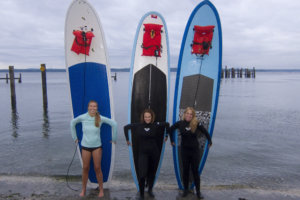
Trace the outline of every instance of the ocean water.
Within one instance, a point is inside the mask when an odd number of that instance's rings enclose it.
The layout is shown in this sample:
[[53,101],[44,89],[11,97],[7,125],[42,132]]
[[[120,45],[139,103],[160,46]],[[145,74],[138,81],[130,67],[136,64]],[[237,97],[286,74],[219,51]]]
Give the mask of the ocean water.
[[[210,150],[206,164],[201,177],[201,184],[207,187],[226,188],[257,188],[265,190],[284,190],[297,191],[300,187],[300,137],[299,133],[300,125],[300,107],[299,103],[300,95],[300,72],[257,72],[255,79],[249,78],[222,79],[218,110],[213,137],[212,136],[213,145]],[[66,73],[62,72],[47,72],[48,108],[48,113],[43,113],[42,98],[41,75],[37,72],[22,72],[23,81],[20,85],[16,81],[17,113],[12,112],[10,101],[10,87],[2,79],[0,83],[0,175],[51,176],[65,176],[74,152],[75,146],[70,134],[69,123],[71,119],[71,106],[69,96]],[[117,81],[112,80],[114,100],[115,118],[119,126],[114,173],[113,179],[122,184],[133,184],[130,168],[129,155],[123,132],[123,126],[127,124],[129,72],[117,72]],[[165,187],[176,188],[177,184],[173,167],[172,151],[168,140],[165,152],[157,187]],[[176,73],[171,72],[171,83],[169,120],[171,124],[175,81]],[[70,171],[71,175],[81,175],[81,168],[78,156],[76,156]],[[5,77],[5,73],[0,72],[0,77]]]

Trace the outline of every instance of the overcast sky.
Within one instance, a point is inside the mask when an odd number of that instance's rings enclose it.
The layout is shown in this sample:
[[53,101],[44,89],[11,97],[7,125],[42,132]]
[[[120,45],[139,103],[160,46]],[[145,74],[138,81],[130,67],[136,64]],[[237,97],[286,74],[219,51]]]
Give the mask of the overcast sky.
[[[211,0],[218,10],[221,19],[223,35],[223,66],[234,67],[254,67],[264,69],[277,68],[300,69],[300,1],[294,0]],[[64,51],[64,27],[66,12],[72,0],[0,0],[0,22],[1,26],[0,37],[0,69],[7,69],[9,65],[13,65],[16,69],[25,68],[39,68],[41,63],[46,63],[48,68],[65,68]],[[163,16],[166,22],[169,35],[171,62],[171,67],[176,67],[183,33],[188,19],[193,9],[202,1],[190,0],[89,0],[99,15],[104,31],[108,49],[110,65],[115,68],[129,67],[133,42],[138,22],[145,13],[151,11],[157,11]]]

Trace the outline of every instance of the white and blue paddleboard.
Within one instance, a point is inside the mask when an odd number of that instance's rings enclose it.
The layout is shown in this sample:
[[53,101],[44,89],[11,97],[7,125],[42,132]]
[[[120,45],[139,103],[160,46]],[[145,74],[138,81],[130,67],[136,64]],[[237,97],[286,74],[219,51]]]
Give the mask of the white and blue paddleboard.
[[[143,16],[138,25],[133,47],[130,74],[129,93],[128,122],[131,123],[140,123],[140,116],[144,109],[149,108],[155,112],[155,121],[159,122],[163,122],[167,121],[168,115],[169,87],[169,49],[168,34],[166,24],[162,16],[156,12],[149,12]],[[132,145],[133,146],[129,146],[129,152],[132,175],[137,188],[139,191],[138,179],[139,181],[138,172],[138,145],[138,133],[131,131],[129,133],[129,139]],[[159,147],[160,157],[154,165],[157,167],[155,181],[156,181],[158,177],[165,147],[164,137],[166,133],[162,130],[157,139],[157,143]]]
[[[114,119],[112,92],[110,76],[110,67],[108,63],[106,44],[102,27],[96,12],[87,0],[73,0],[67,12],[65,24],[65,50],[66,68],[69,81],[72,109],[74,118],[82,114],[87,112],[87,108],[89,100],[94,100],[98,102],[98,109],[101,115],[109,118]],[[103,173],[103,182],[108,184],[112,176],[114,161],[114,144],[111,143],[112,137],[112,128],[106,124],[102,124],[101,128],[102,154],[101,168]],[[93,183],[97,183],[97,181],[93,165],[93,160],[90,162],[89,181]],[[76,130],[79,141],[82,139],[82,125],[78,123]],[[81,145],[80,141],[78,146],[81,151]],[[79,152],[81,163],[81,153]]]
[[[182,119],[183,113],[186,107],[192,107],[195,109],[198,120],[205,126],[211,137],[213,134],[214,126],[216,117],[219,93],[222,61],[222,35],[220,19],[217,11],[213,4],[208,0],[204,0],[194,9],[187,23],[182,41],[178,64],[174,98],[173,120],[174,124],[178,120]],[[179,131],[176,131],[174,135],[175,143],[176,144],[173,148],[173,154],[175,173],[179,188],[183,189],[181,150],[181,137]],[[198,138],[201,155],[201,160],[199,164],[199,174],[201,174],[207,158],[208,152],[208,144],[205,136]],[[212,40],[207,43],[208,38],[212,35]],[[199,30],[203,30],[197,33],[194,33]],[[192,177],[190,182],[192,187]]]

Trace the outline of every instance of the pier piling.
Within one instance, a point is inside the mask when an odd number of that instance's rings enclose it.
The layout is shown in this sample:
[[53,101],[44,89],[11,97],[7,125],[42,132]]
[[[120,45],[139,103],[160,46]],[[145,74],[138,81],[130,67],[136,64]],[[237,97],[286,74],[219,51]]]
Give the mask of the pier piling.
[[22,83],[22,76],[20,72],[19,76],[18,83]]
[[16,97],[15,86],[14,71],[14,66],[9,66],[9,72],[10,82],[11,98],[11,102],[12,110],[15,111],[16,111]]
[[233,67],[231,70],[231,77],[234,78],[235,78],[235,69]]
[[243,78],[243,74],[245,78],[255,78],[256,76],[256,71],[254,66],[253,69],[244,68],[246,69],[240,68],[228,68],[226,65],[225,68],[222,68],[221,77],[222,78],[235,78],[235,77],[239,78]]
[[115,82],[117,79],[117,75],[116,71],[114,75],[111,75],[111,78],[113,78]]
[[43,97],[43,106],[44,112],[47,112],[48,105],[47,96],[47,90],[46,75],[46,66],[45,64],[41,64],[40,70],[41,70],[42,87]]

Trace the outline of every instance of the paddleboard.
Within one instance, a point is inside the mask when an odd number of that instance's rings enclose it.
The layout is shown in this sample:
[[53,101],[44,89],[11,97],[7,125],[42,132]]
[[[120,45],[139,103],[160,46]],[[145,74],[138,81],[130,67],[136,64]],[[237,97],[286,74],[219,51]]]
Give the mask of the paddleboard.
[[[151,108],[155,113],[155,121],[159,122],[163,122],[167,121],[169,93],[169,47],[167,27],[164,19],[158,12],[147,12],[141,19],[138,25],[133,47],[130,71],[129,96],[129,102],[128,115],[129,123],[139,123],[142,111],[147,108]],[[139,181],[138,170],[138,133],[132,132],[129,131],[129,139],[132,145],[133,146],[129,146],[129,154],[133,179],[138,190],[139,190],[138,179]],[[160,152],[160,156],[157,167],[155,181],[156,181],[159,174],[160,168],[162,162],[165,145],[164,138],[165,133],[163,133],[157,138],[157,142]]]
[[[89,100],[94,100],[98,102],[98,110],[102,116],[114,119],[113,102],[110,75],[110,68],[108,60],[106,44],[102,27],[98,15],[91,5],[87,0],[73,0],[67,12],[65,24],[65,49],[66,69],[69,81],[73,118],[87,112],[87,108]],[[108,125],[102,123],[101,130],[102,152],[101,170],[102,168],[104,185],[109,182],[112,176],[114,161],[114,152],[115,146],[110,142],[112,138],[112,128]],[[97,181],[93,165],[93,160],[90,161],[89,181],[93,183],[97,183]],[[81,123],[76,126],[76,130],[79,141],[82,139],[82,128]],[[81,143],[79,142],[78,148],[80,149],[79,156],[82,164],[81,155]]]
[[[184,110],[188,107],[193,107],[196,111],[197,119],[204,125],[212,138],[217,110],[221,75],[222,57],[222,35],[220,19],[217,11],[214,5],[209,0],[205,0],[198,4],[191,14],[187,23],[183,37],[180,51],[177,72],[174,97],[173,122],[174,123],[182,118]],[[173,148],[173,154],[174,166],[177,182],[180,189],[183,189],[182,167],[181,154],[181,138],[180,134],[177,130],[174,135],[175,145]],[[208,154],[208,144],[205,136],[198,138],[201,155],[201,161],[199,164],[199,174],[201,174]],[[190,182],[192,182],[192,174],[190,171]]]

